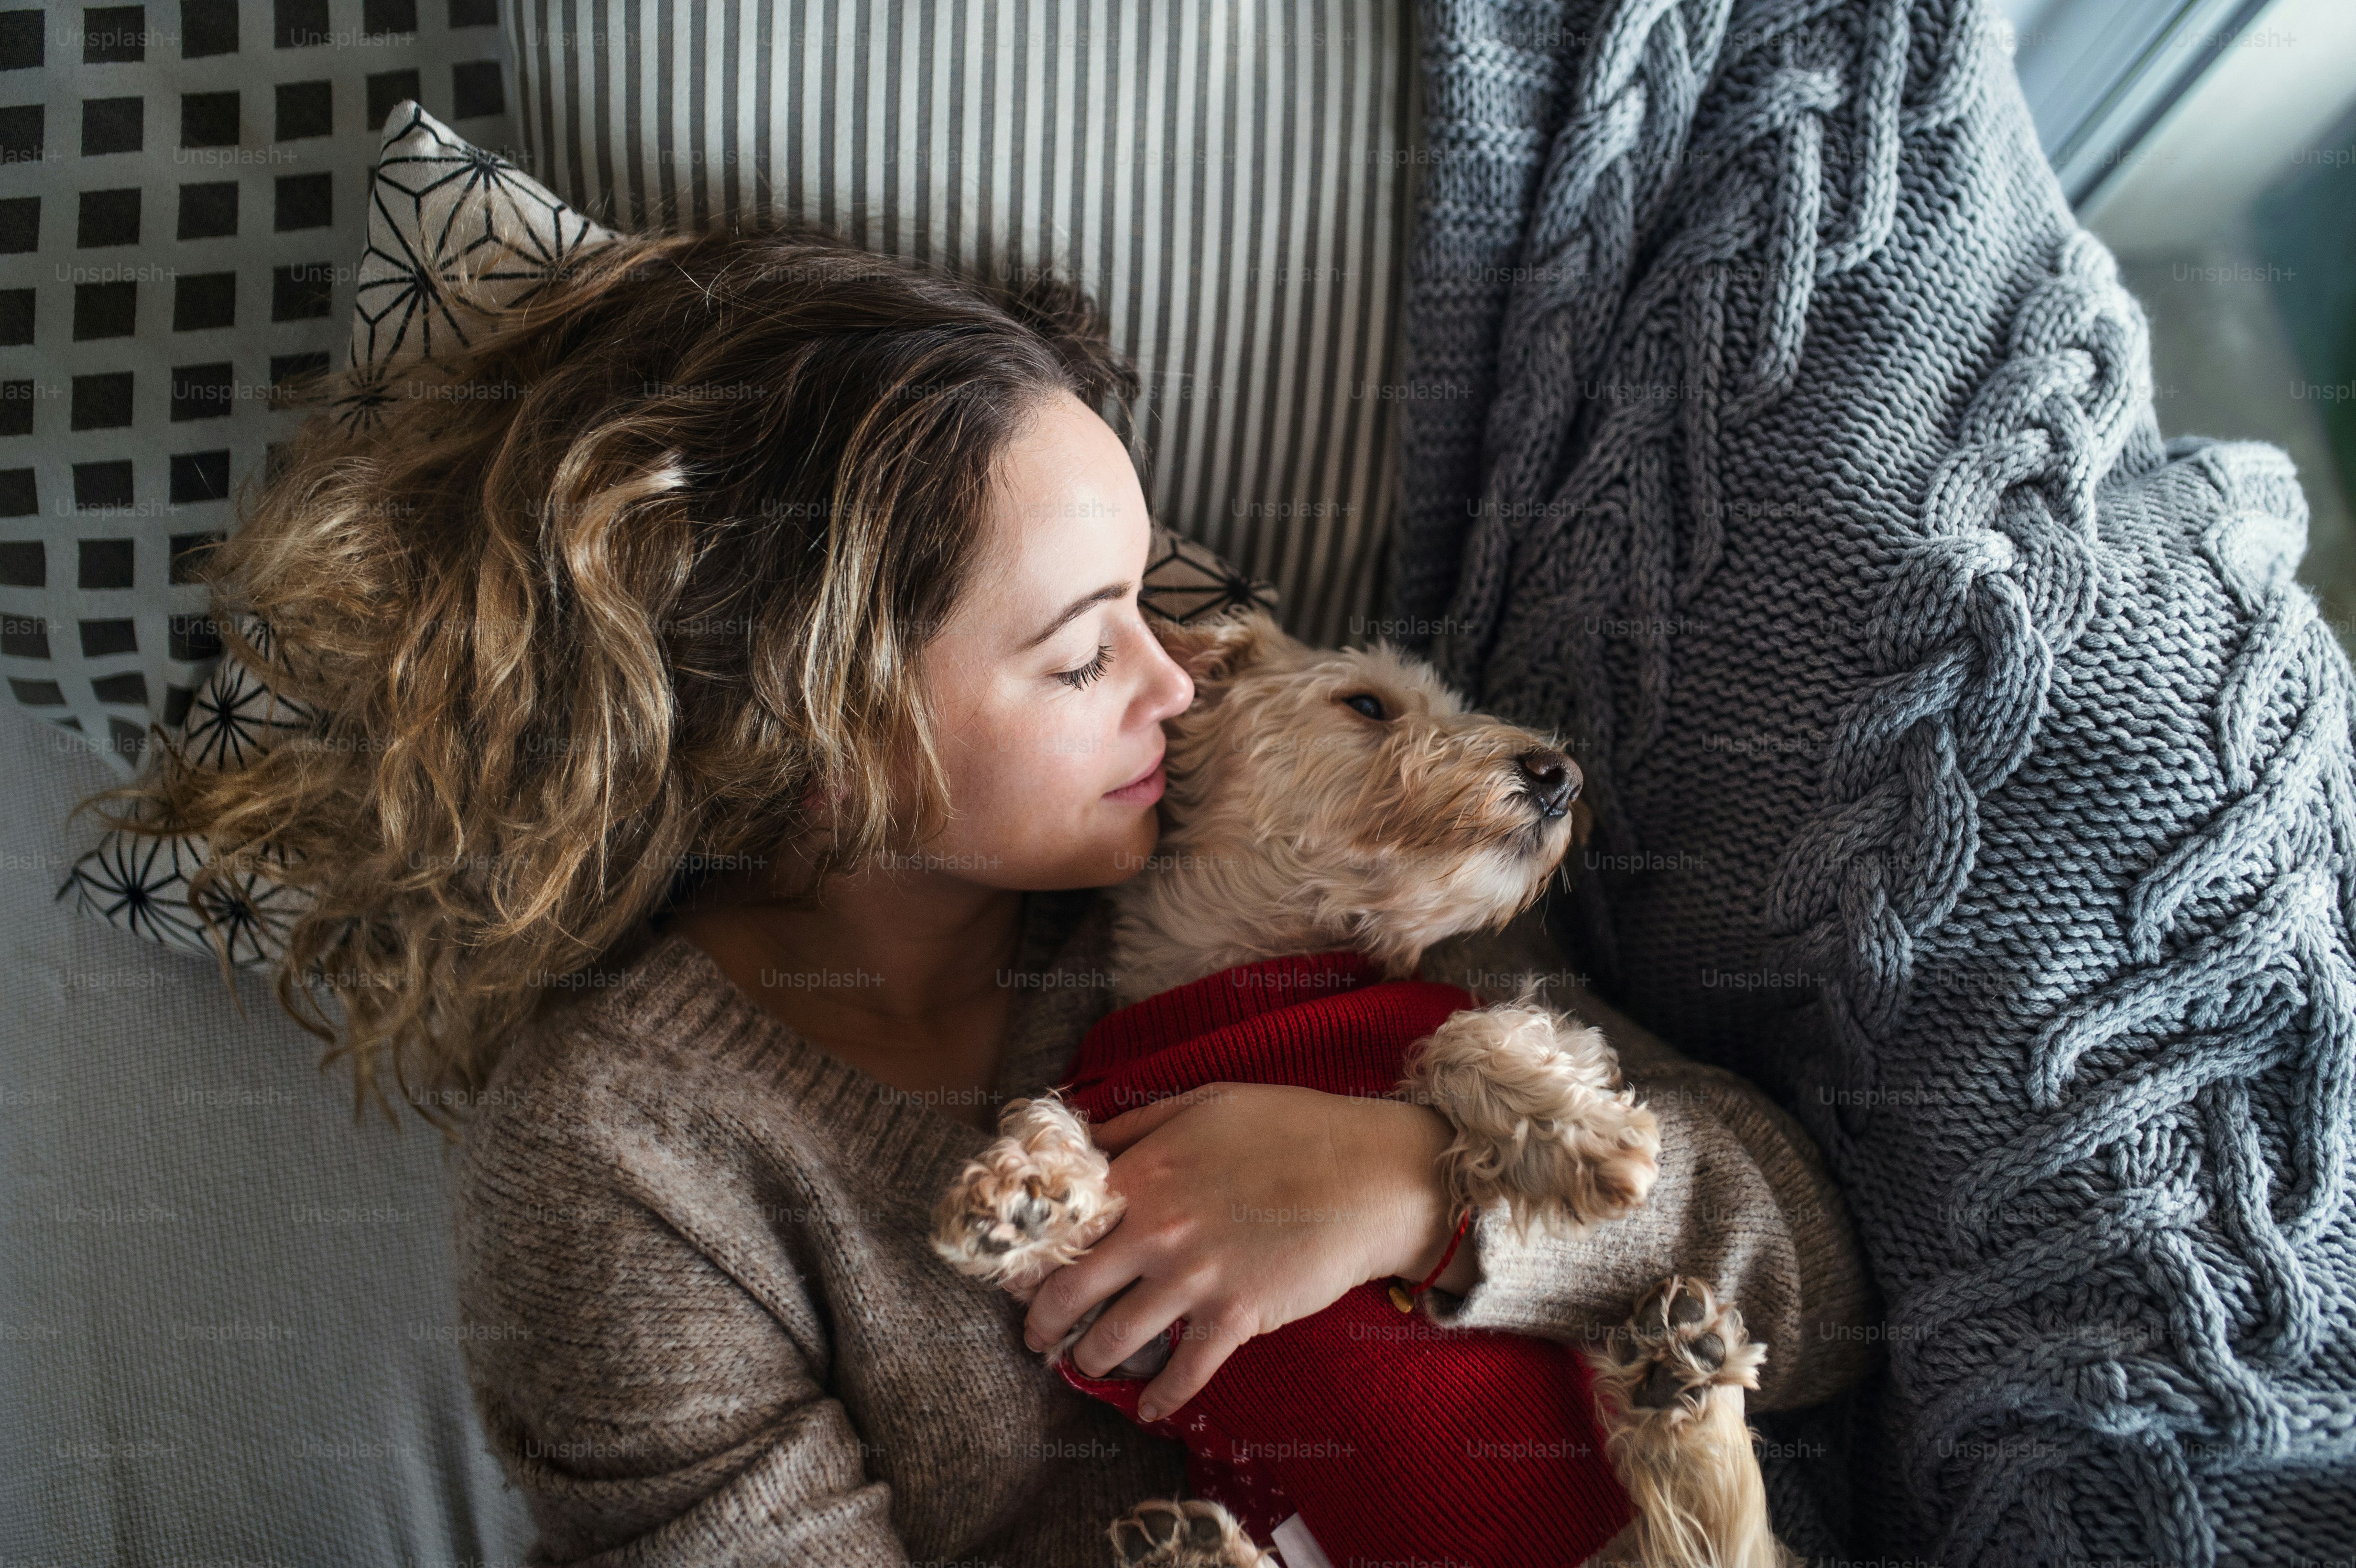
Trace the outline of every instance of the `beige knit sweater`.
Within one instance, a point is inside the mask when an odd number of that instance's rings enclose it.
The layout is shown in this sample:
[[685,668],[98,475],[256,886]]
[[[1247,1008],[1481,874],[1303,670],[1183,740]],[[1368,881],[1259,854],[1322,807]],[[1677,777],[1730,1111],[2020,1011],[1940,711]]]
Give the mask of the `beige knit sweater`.
[[[517,1036],[458,1149],[454,1184],[464,1346],[490,1442],[537,1520],[532,1563],[1107,1568],[1107,1523],[1145,1497],[1183,1495],[1183,1452],[1069,1388],[1022,1343],[1023,1307],[944,1266],[926,1244],[931,1204],[987,1135],[815,1048],[748,997],[693,943],[652,932]],[[1622,1320],[1638,1292],[1671,1269],[1701,1275],[1735,1297],[1771,1353],[1754,1410],[1815,1403],[1867,1371],[1871,1289],[1822,1159],[1792,1120],[1732,1075],[1686,1061],[1626,1024],[1598,1016],[1664,1126],[1664,1169],[1647,1210],[1586,1242],[1515,1238],[1497,1211],[1470,1232],[1483,1278],[1435,1321],[1577,1338]],[[1108,900],[1087,891],[1026,895],[1012,1030],[991,1103],[1039,1091],[1058,1079],[1089,1025],[1108,1009]],[[1509,939],[1459,940],[1427,958],[1426,976],[1510,995],[1519,968],[1560,969],[1530,920]],[[1593,1007],[1577,988],[1555,985],[1557,1006]]]

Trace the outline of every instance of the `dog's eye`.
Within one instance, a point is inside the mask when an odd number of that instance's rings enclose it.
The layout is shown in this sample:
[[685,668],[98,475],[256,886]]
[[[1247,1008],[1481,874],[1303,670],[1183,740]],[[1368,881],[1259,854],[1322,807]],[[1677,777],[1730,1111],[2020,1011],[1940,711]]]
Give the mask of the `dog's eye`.
[[1385,706],[1380,698],[1369,693],[1359,693],[1342,699],[1344,704],[1369,717],[1380,720],[1387,717]]

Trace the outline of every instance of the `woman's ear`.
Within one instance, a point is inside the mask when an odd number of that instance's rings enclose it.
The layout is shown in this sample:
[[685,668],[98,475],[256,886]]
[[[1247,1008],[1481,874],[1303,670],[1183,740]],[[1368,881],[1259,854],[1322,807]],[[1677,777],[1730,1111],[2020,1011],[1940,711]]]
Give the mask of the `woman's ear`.
[[1194,679],[1197,708],[1215,704],[1239,675],[1268,661],[1281,645],[1294,642],[1264,609],[1252,607],[1213,619],[1180,623],[1151,613],[1145,618],[1166,652]]
[[814,822],[821,822],[830,818],[834,809],[838,808],[850,798],[848,791],[838,791],[830,798],[827,796],[822,783],[814,781],[804,791],[800,803],[801,810],[805,817]]

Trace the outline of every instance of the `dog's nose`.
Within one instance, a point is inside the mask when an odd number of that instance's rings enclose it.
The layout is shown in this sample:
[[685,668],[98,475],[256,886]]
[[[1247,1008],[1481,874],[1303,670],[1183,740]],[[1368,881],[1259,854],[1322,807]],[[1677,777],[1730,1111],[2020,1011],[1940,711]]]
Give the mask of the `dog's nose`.
[[1519,755],[1515,760],[1530,794],[1544,817],[1560,816],[1576,796],[1583,781],[1579,770],[1566,754],[1552,749],[1538,749]]

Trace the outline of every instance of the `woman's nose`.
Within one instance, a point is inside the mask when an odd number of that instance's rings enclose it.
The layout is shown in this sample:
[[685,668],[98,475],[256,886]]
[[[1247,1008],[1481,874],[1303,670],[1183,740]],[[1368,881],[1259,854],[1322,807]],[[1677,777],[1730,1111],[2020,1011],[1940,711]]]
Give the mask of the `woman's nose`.
[[1147,639],[1151,648],[1151,656],[1164,667],[1161,675],[1169,687],[1164,695],[1165,710],[1157,717],[1173,717],[1184,712],[1193,705],[1194,687],[1191,675],[1168,652],[1148,627]]

